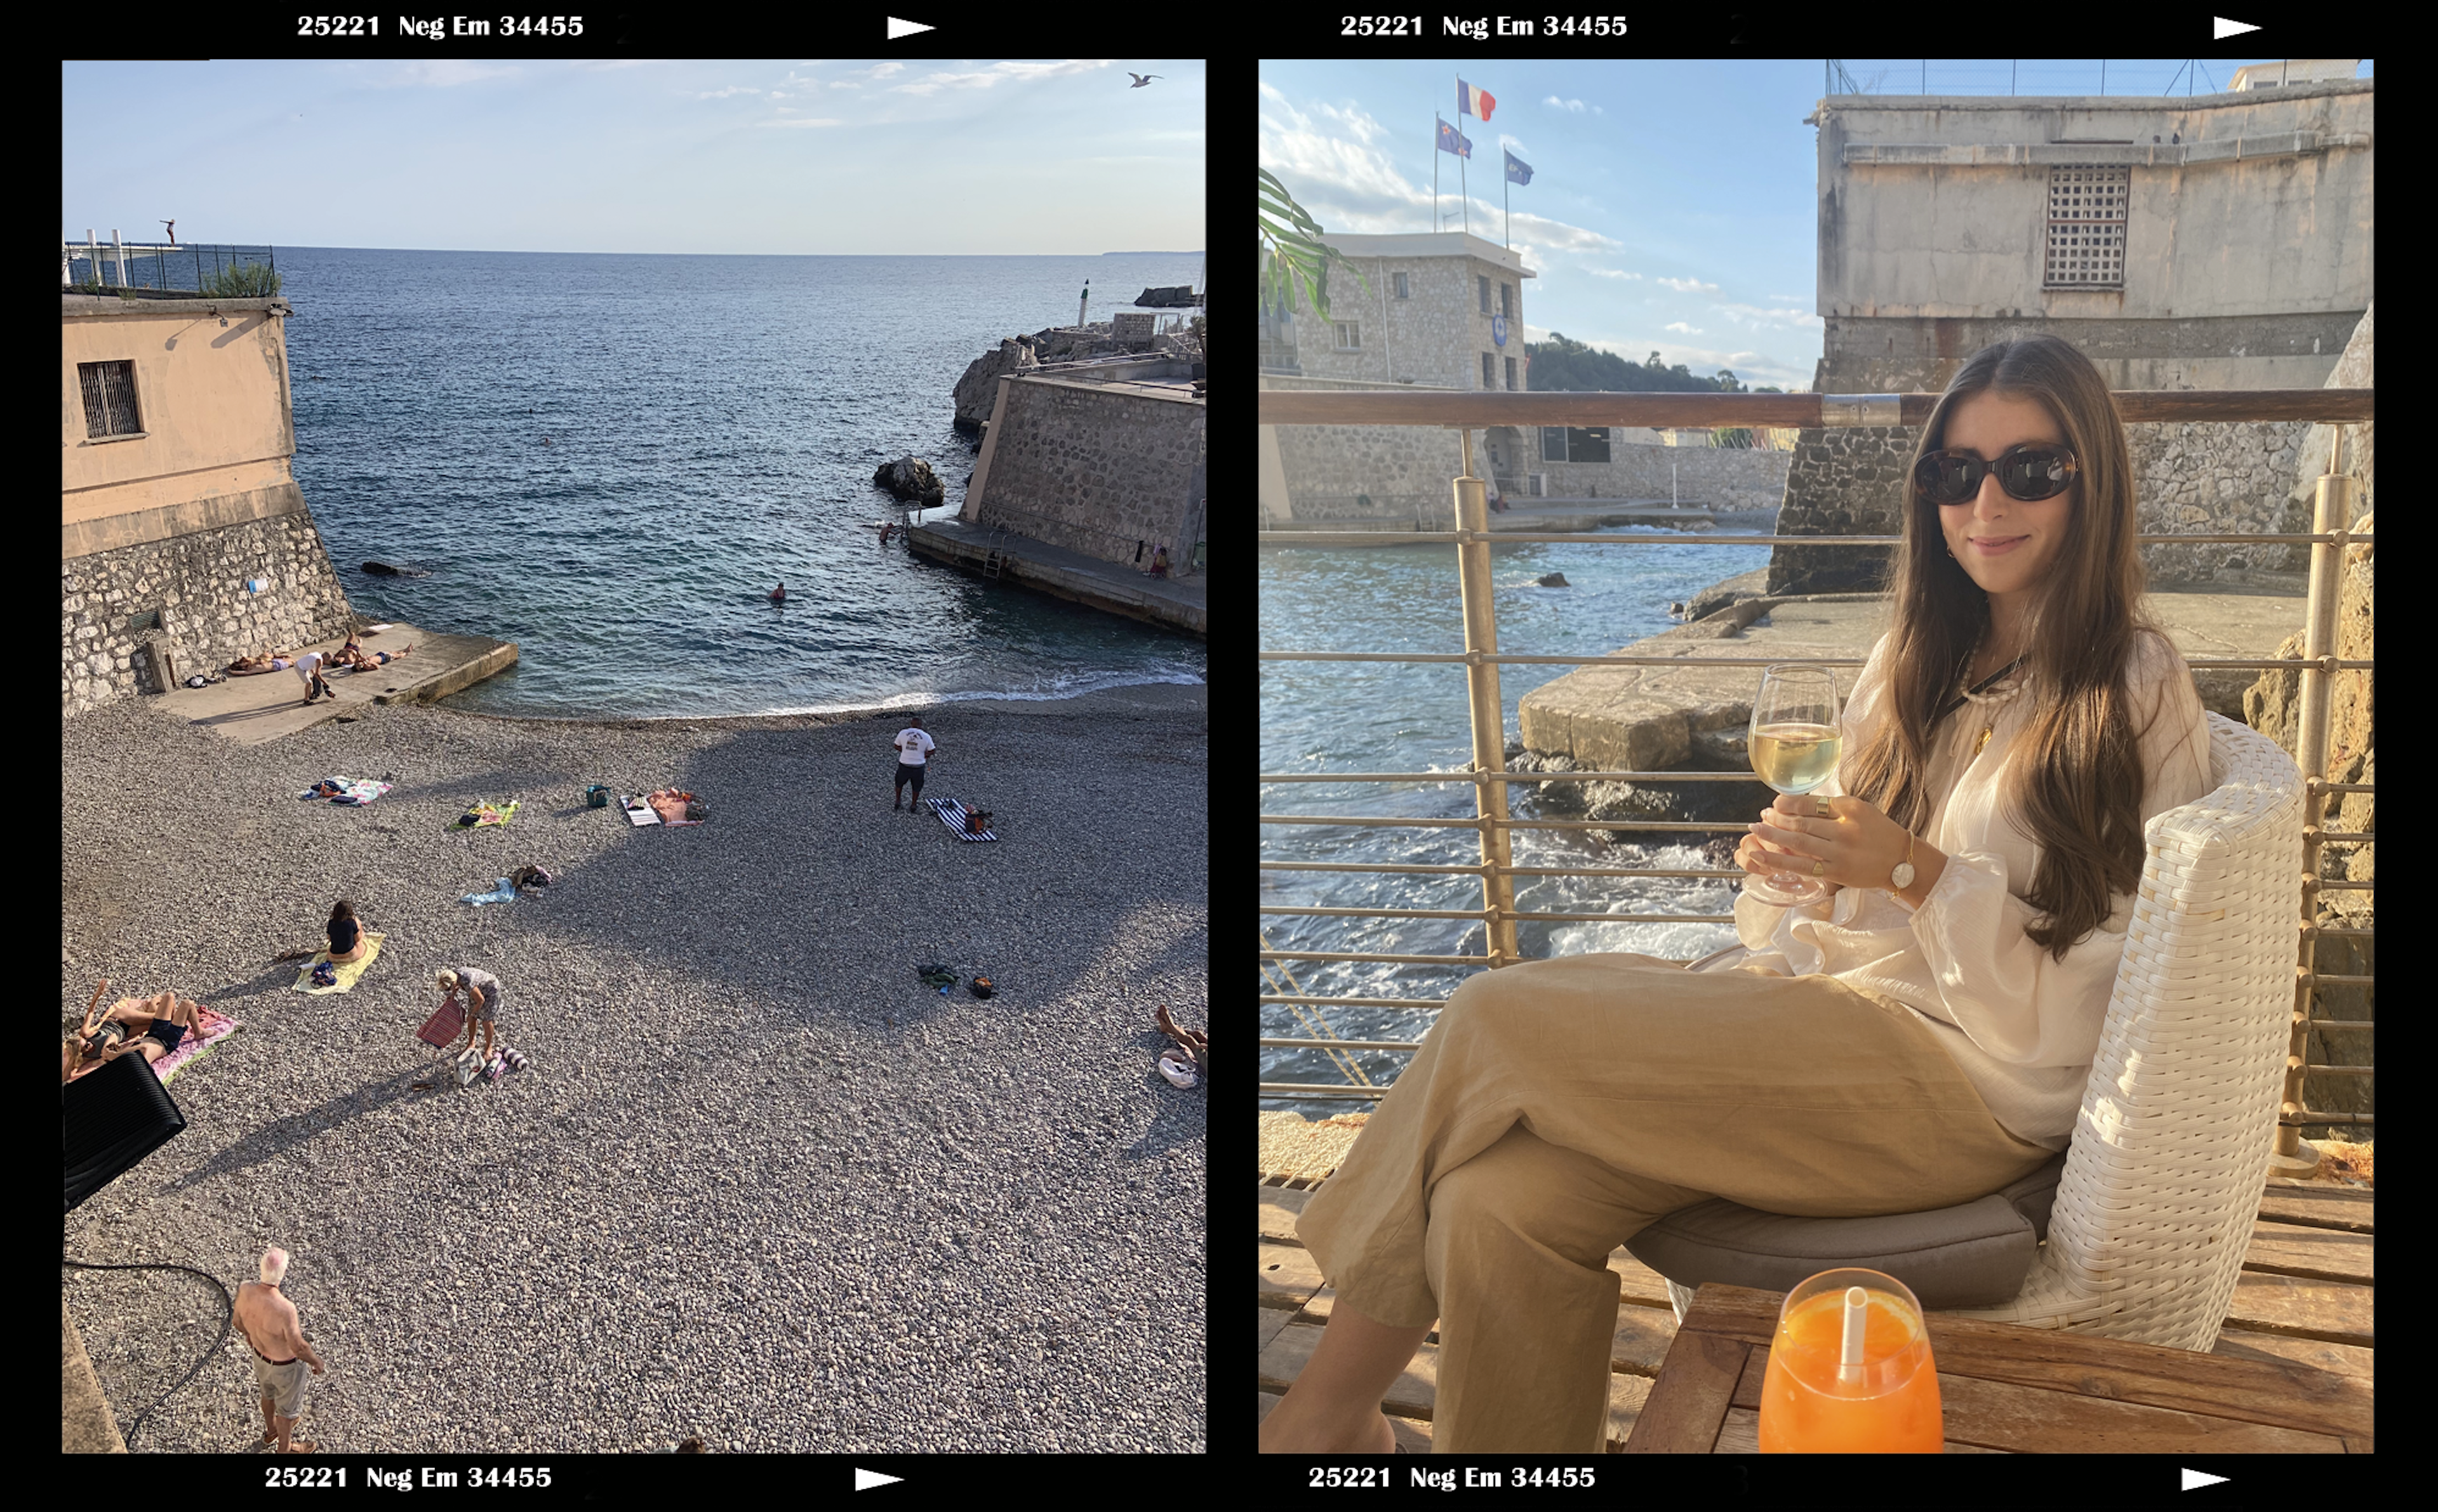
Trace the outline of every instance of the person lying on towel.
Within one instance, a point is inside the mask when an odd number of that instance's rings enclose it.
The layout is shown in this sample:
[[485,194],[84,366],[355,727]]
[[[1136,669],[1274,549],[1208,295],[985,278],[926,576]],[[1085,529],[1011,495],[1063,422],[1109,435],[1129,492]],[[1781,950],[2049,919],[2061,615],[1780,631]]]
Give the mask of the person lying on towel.
[[230,675],[256,675],[287,669],[292,665],[296,653],[274,651],[262,656],[242,658],[231,663],[225,670]]
[[85,1026],[63,1042],[63,1081],[119,1055],[133,1052],[154,1063],[176,1049],[186,1032],[201,1034],[200,1005],[167,992],[150,1000],[121,999],[97,1020],[89,1018]]

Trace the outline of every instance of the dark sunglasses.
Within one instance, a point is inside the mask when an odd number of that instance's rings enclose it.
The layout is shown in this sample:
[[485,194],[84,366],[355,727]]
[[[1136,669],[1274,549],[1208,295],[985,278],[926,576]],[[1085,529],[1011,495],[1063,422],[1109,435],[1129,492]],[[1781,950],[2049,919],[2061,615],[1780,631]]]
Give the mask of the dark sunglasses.
[[1994,473],[2004,493],[2020,501],[2038,501],[2058,496],[2070,486],[2078,469],[2073,454],[2060,445],[2040,444],[2013,448],[1994,461],[1985,461],[1966,451],[1941,450],[1928,454],[1915,466],[1914,477],[1920,493],[1941,505],[1968,503],[1977,495],[1984,476]]

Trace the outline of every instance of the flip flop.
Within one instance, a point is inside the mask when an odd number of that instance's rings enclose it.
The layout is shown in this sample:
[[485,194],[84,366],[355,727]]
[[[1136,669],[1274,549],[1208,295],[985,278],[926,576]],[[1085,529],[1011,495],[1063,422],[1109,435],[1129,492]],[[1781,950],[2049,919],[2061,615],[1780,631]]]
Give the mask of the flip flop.
[[1163,1052],[1157,1063],[1157,1068],[1160,1074],[1173,1084],[1181,1088],[1189,1088],[1194,1085],[1198,1078],[1193,1070],[1175,1058],[1175,1052]]

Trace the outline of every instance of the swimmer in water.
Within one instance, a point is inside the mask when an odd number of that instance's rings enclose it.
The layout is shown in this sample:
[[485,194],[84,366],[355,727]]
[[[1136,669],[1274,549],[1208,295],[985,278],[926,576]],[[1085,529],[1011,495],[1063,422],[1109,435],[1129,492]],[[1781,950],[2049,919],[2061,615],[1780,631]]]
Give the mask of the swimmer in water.
[[770,601],[774,604],[783,604],[787,596],[783,581],[768,594]]

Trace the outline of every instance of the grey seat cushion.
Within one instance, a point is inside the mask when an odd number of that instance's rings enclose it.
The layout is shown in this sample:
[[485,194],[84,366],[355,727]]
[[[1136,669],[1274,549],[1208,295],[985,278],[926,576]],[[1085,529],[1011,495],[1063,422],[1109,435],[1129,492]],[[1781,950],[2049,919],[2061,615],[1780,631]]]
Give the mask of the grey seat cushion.
[[1964,1204],[1927,1212],[1862,1218],[1802,1218],[1764,1213],[1719,1198],[1670,1214],[1627,1240],[1627,1251],[1669,1279],[1687,1288],[1712,1281],[1783,1292],[1824,1270],[1853,1266],[1881,1271],[1903,1282],[1928,1310],[1998,1306],[2018,1296],[2043,1237],[2065,1156],[2060,1155],[2000,1191]]

